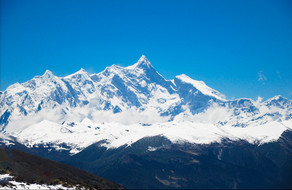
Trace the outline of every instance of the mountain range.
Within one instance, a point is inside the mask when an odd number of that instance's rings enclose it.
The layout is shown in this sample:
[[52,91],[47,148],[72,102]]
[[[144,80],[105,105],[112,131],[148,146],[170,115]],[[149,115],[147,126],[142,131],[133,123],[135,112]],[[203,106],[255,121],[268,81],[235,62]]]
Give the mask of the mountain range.
[[[81,168],[110,179],[131,188],[208,188],[220,187],[224,188],[249,187],[278,187],[277,184],[288,184],[281,179],[291,174],[282,168],[291,159],[289,144],[292,140],[290,133],[292,128],[292,101],[279,95],[265,101],[245,98],[230,100],[226,99],[224,95],[208,86],[202,81],[194,80],[184,74],[176,76],[173,80],[168,80],[158,73],[146,57],[142,56],[137,63],[127,67],[113,65],[96,74],[90,74],[83,69],[68,76],[58,77],[48,70],[41,76],[37,76],[22,84],[17,83],[10,86],[0,94],[0,144],[20,149],[47,158],[63,162]],[[227,183],[214,182],[213,186],[203,186],[209,184],[201,178],[198,182],[192,181],[193,175],[187,176],[182,174],[189,165],[194,166],[194,171],[199,171],[204,175],[208,175],[213,172],[208,166],[215,157],[218,162],[216,173],[220,174],[220,168],[228,167],[230,171],[223,174],[233,182]],[[280,162],[278,158],[268,158],[273,146],[279,146],[284,147],[281,153],[286,158],[280,165],[273,162]],[[264,164],[256,164],[254,170],[247,169],[241,164],[250,164],[245,155],[236,151],[238,147],[246,152],[256,163],[263,162]],[[265,163],[279,172],[278,180],[271,182],[272,177],[264,175],[264,171]],[[143,172],[140,179],[133,179],[132,183],[120,176],[122,171],[131,174]],[[250,183],[255,186],[248,186],[249,174],[255,171],[260,173],[254,175],[263,183]],[[243,175],[238,175],[236,179],[231,177],[233,172],[247,172]],[[181,171],[175,164],[174,170],[170,170],[173,164],[183,163]],[[148,165],[149,170],[152,162],[152,170],[147,171],[141,166]],[[166,171],[167,167],[168,174],[157,173],[157,169]],[[136,169],[127,170],[128,163]],[[285,144],[275,145],[284,138]],[[161,155],[165,157],[166,162],[157,158]],[[231,157],[241,159],[231,162]],[[88,163],[92,163],[92,168],[88,168]],[[115,170],[120,171],[118,177]],[[263,146],[269,147],[262,151]],[[177,171],[181,175],[174,175]]]

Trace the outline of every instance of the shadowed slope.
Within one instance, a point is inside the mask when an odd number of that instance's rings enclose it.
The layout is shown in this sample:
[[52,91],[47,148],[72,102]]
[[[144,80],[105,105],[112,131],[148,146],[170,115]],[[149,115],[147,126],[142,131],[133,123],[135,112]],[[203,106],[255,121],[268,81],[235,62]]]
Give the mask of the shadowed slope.
[[103,178],[94,175],[85,171],[68,166],[64,164],[45,159],[16,149],[8,149],[1,147],[0,150],[0,173],[8,173],[17,178],[15,180],[28,183],[47,184],[62,184],[65,186],[74,186],[79,185],[87,188],[102,189],[123,189],[122,186]]

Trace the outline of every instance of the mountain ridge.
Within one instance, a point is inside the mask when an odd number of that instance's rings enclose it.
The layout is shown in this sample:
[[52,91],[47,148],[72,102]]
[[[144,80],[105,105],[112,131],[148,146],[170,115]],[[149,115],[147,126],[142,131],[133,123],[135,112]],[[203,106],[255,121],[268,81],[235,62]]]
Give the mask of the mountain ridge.
[[[72,139],[71,132],[75,135],[96,134],[99,138],[104,133],[109,135],[105,139],[111,141],[114,132],[105,127],[114,128],[118,126],[126,131],[129,125],[133,130],[133,139],[143,131],[140,126],[146,125],[158,127],[155,134],[149,133],[144,135],[157,135],[162,127],[165,131],[169,125],[177,126],[184,130],[188,130],[198,133],[206,129],[197,129],[196,126],[210,125],[211,136],[222,133],[214,131],[224,131],[223,136],[230,137],[249,138],[249,135],[254,136],[250,142],[258,140],[266,142],[265,139],[274,140],[278,137],[268,133],[266,138],[255,130],[262,130],[256,126],[275,126],[270,128],[279,136],[285,129],[292,128],[292,101],[281,96],[276,96],[263,102],[245,98],[233,100],[228,100],[219,92],[209,87],[202,81],[194,80],[184,74],[176,76],[173,80],[167,80],[155,70],[148,59],[143,55],[135,64],[125,67],[114,65],[107,67],[99,73],[89,74],[83,69],[64,77],[58,77],[48,70],[42,76],[37,76],[22,84],[17,83],[10,86],[0,95],[0,130],[2,134],[10,135],[29,146],[38,144],[43,142],[38,136],[46,137],[44,143],[66,143],[71,144],[73,152],[79,151],[94,142],[94,136],[90,136],[91,141],[84,140],[83,146],[76,146],[81,142],[69,141],[65,138]],[[204,135],[194,135],[188,139],[181,137],[179,133],[176,138],[196,142],[193,138],[205,139]],[[49,136],[53,134],[60,134],[57,139]],[[88,130],[93,126],[100,127],[96,130]],[[172,135],[162,131],[160,133],[170,137]],[[257,137],[252,135],[251,131],[259,135]],[[124,139],[123,142],[130,143],[129,139]],[[202,140],[197,142],[210,142]],[[102,134],[100,130],[106,130]]]

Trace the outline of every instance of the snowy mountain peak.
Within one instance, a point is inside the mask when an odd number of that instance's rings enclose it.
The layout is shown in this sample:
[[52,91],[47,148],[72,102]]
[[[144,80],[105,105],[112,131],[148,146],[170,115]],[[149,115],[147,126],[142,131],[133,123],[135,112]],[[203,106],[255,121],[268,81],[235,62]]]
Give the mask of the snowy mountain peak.
[[89,74],[85,69],[81,68],[80,70],[73,74],[78,75],[80,75],[88,77],[89,75]]
[[278,95],[274,97],[269,100],[279,100],[277,101],[285,99],[287,98],[282,97],[284,96]]
[[147,56],[142,55],[138,61],[138,62],[134,65],[139,68],[146,69],[153,68],[153,67],[150,62],[146,57]]
[[87,71],[82,68],[80,70],[72,74],[65,77],[63,78],[67,79],[72,78],[77,78],[75,77],[80,78],[78,77],[82,76],[86,78],[89,78],[89,73],[88,75]]
[[290,100],[280,95],[276,95],[278,96],[275,96],[265,101],[268,103],[273,102],[284,102],[285,100],[285,102]]
[[77,72],[80,73],[88,73],[82,68]]
[[138,62],[148,61],[149,63],[149,60],[145,57],[147,56],[143,55],[139,58]]
[[109,68],[114,68],[112,69],[119,68],[117,69],[122,68],[121,66],[114,64]]
[[43,77],[47,77],[54,76],[52,72],[50,70],[46,70],[44,74],[43,73]]
[[269,99],[265,102],[267,106],[273,106],[283,108],[291,108],[292,106],[292,101],[280,95],[278,95],[274,97]]
[[80,70],[74,73],[75,75],[78,74],[88,74],[87,71],[82,68]]

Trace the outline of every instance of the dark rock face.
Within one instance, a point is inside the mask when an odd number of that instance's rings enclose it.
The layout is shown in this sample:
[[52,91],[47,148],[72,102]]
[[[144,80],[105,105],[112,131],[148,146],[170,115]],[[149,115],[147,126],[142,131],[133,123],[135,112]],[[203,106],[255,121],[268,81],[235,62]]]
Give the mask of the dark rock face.
[[6,110],[2,116],[0,118],[0,125],[5,125],[3,126],[7,125],[8,121],[8,119],[11,113],[7,110]]
[[127,188],[167,188],[229,188],[292,188],[292,132],[287,130],[282,135],[278,141],[261,145],[254,145],[244,141],[239,141],[233,142],[225,140],[221,143],[216,143],[207,145],[185,144],[173,144],[167,139],[161,136],[144,138],[128,147],[124,146],[117,149],[107,149],[100,146],[100,143],[93,144],[78,154],[63,162],[86,170],[117,182],[123,185]]
[[60,163],[49,160],[27,153],[21,151],[16,149],[11,149],[0,147],[0,173],[9,173],[17,179],[15,180],[28,183],[49,184],[64,184],[69,186],[72,185],[76,186],[77,185],[90,189],[123,189],[123,187],[115,183],[82,170],[74,168],[70,166]]

